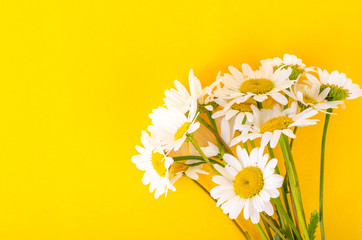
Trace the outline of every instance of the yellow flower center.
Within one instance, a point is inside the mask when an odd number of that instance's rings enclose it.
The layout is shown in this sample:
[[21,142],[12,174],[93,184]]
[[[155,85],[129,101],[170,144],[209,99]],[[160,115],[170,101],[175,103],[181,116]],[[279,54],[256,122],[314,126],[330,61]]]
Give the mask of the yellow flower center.
[[316,102],[317,101],[313,98],[307,95],[304,95],[303,97],[303,101],[308,104],[308,103],[315,104]]
[[235,179],[233,183],[235,193],[241,197],[245,199],[254,197],[257,194],[261,191],[264,185],[263,173],[262,172],[258,167],[247,167],[243,169],[235,176]]
[[240,91],[243,93],[247,93],[249,92],[255,94],[264,94],[269,92],[274,88],[274,84],[271,80],[263,78],[258,78],[256,79],[250,79],[243,82],[240,87]]
[[252,104],[242,103],[238,103],[240,104],[234,103],[231,107],[231,109],[240,111],[241,112],[252,112],[252,110],[250,106]]
[[284,116],[280,116],[271,119],[263,123],[262,127],[261,125],[260,133],[271,132],[275,131],[276,130],[282,130],[288,128],[289,125],[293,123],[293,121],[290,117]]
[[241,112],[252,112],[252,110],[250,106],[254,103],[255,105],[255,100],[252,99],[254,98],[250,98],[246,101],[244,102],[237,104],[239,103],[234,103],[231,107],[231,109],[240,111]]
[[174,139],[177,140],[183,137],[183,136],[189,128],[191,124],[192,123],[186,122],[182,124],[177,130],[174,136]]
[[164,164],[164,160],[163,162],[164,157],[163,155],[157,152],[153,152],[151,157],[151,161],[154,169],[161,177],[165,177],[167,172],[167,170]]

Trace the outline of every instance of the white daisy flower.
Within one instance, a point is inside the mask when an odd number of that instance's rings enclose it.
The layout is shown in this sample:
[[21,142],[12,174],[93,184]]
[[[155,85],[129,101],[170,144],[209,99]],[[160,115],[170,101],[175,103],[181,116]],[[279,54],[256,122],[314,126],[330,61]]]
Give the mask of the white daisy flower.
[[292,72],[289,77],[290,80],[297,80],[300,76],[306,72],[312,71],[313,68],[306,68],[306,64],[303,64],[301,59],[299,59],[294,55],[285,54],[282,59],[278,57],[271,59],[261,60],[262,68],[268,66],[272,66],[274,70],[276,70],[281,67],[285,68],[289,67],[292,68]]
[[165,95],[164,102],[168,108],[173,108],[177,109],[182,112],[185,113],[190,110],[192,102],[196,99],[199,105],[205,105],[206,110],[212,111],[213,107],[209,104],[212,100],[211,91],[215,83],[211,86],[203,89],[199,80],[194,74],[192,68],[189,73],[189,81],[190,93],[179,81],[175,80],[174,82],[176,89],[165,90]]
[[132,157],[132,161],[136,166],[139,170],[145,171],[142,181],[144,185],[150,184],[149,189],[151,193],[155,191],[154,197],[157,199],[161,194],[167,194],[168,188],[174,191],[176,190],[169,179],[169,169],[174,160],[170,157],[167,157],[162,150],[158,150],[154,145],[150,136],[146,132],[142,132],[141,140],[144,147],[136,146],[137,151],[141,154]]
[[296,82],[294,81],[290,81],[289,77],[292,71],[292,68],[284,69],[278,69],[273,73],[273,66],[267,66],[259,70],[253,71],[248,64],[242,64],[242,73],[233,67],[229,67],[229,69],[232,74],[225,74],[221,82],[225,85],[220,89],[215,90],[215,96],[229,101],[225,107],[225,111],[231,108],[235,103],[238,104],[244,102],[250,98],[252,98],[258,102],[262,102],[270,96],[271,97],[278,102],[284,105],[288,103],[286,97],[279,92],[290,87]]
[[187,136],[186,135],[194,132],[200,127],[200,123],[196,122],[197,112],[197,105],[196,101],[193,101],[190,109],[187,116],[182,112],[177,109],[173,108],[168,109],[163,107],[158,108],[153,110],[153,112],[149,115],[152,120],[152,125],[148,127],[148,131],[151,132],[151,136],[156,140],[157,140],[161,148],[169,152],[173,150],[177,151],[185,141]]
[[254,148],[251,152],[249,156],[246,150],[238,146],[237,149],[237,158],[229,154],[225,154],[224,158],[227,164],[224,169],[216,164],[215,167],[222,175],[214,176],[212,180],[219,185],[211,190],[210,194],[214,199],[218,199],[217,206],[221,206],[225,214],[229,214],[230,219],[236,219],[243,210],[245,220],[250,218],[255,225],[260,221],[260,212],[265,212],[272,217],[274,210],[270,202],[270,198],[277,198],[279,194],[278,188],[282,187],[283,177],[273,173],[278,160],[274,158],[267,163],[269,157],[268,153],[263,155],[263,148]]
[[340,101],[346,99],[353,99],[362,96],[362,91],[358,85],[353,83],[351,79],[346,77],[345,73],[339,73],[338,71],[334,71],[329,74],[328,71],[318,68],[319,81],[315,76],[309,74],[307,76],[309,80],[320,84],[320,90],[321,92],[328,88],[331,88],[326,97],[327,101]]
[[295,138],[296,137],[292,131],[292,127],[299,127],[311,125],[315,125],[318,120],[316,119],[308,119],[319,112],[311,108],[307,109],[301,113],[297,114],[297,103],[293,102],[290,108],[283,110],[281,108],[277,103],[273,109],[262,109],[260,110],[254,106],[252,106],[254,117],[253,125],[241,125],[239,130],[242,130],[244,134],[242,134],[232,140],[231,145],[233,146],[241,141],[245,142],[249,139],[252,140],[256,138],[261,138],[261,146],[264,147],[270,142],[270,146],[273,148],[276,146],[282,133],[286,135],[291,138]]
[[[221,121],[220,129],[221,127],[220,135],[221,137],[228,146],[230,146],[231,140],[232,140],[234,136],[235,130],[233,127],[230,127],[231,124],[233,126],[234,124],[232,119],[230,122],[224,118]],[[201,148],[205,155],[209,158],[218,156],[220,153],[218,146],[210,142],[208,142],[208,146],[206,147],[201,147]]]
[[218,118],[224,116],[226,120],[229,120],[236,116],[235,121],[236,123],[240,123],[241,124],[245,117],[248,122],[252,122],[253,121],[253,117],[252,110],[250,106],[254,103],[256,106],[256,101],[251,98],[241,103],[235,103],[229,108],[225,108],[226,105],[227,107],[227,101],[226,101],[222,99],[217,99],[216,102],[223,108],[220,110],[215,112],[212,116],[213,119]]
[[[341,101],[326,101],[326,98],[330,90],[330,87],[325,88],[324,90],[320,92],[320,84],[310,81],[310,85],[302,84],[297,84],[290,90],[292,91],[284,90],[284,91],[288,96],[296,100],[298,104],[302,111],[310,107],[324,113],[329,113],[324,110],[332,108],[336,108],[338,104],[344,103]],[[311,74],[306,74],[307,78],[310,78]]]

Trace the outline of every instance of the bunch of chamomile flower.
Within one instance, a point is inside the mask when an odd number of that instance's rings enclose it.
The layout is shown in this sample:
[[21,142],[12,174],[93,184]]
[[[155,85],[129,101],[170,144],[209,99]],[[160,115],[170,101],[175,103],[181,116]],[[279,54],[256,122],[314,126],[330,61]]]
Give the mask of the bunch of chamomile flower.
[[[262,60],[259,69],[254,70],[247,64],[242,64],[241,69],[229,66],[229,73],[218,74],[215,82],[204,88],[191,70],[189,74],[189,90],[178,81],[174,82],[176,88],[165,91],[164,105],[153,110],[149,116],[153,122],[142,134],[141,140],[143,147],[137,146],[138,155],[133,156],[132,161],[140,170],[145,171],[142,181],[157,198],[163,194],[167,195],[169,189],[175,191],[174,183],[183,176],[189,178],[202,187],[198,180],[200,174],[209,175],[215,185],[209,193],[216,203],[233,221],[241,215],[255,224],[263,239],[315,239],[317,226],[320,222],[321,236],[325,240],[323,216],[324,147],[327,128],[332,111],[340,105],[344,108],[344,100],[357,98],[362,95],[361,89],[344,74],[337,71],[329,72],[320,68],[308,67],[294,55],[284,54],[283,59],[277,58]],[[297,171],[291,150],[298,128],[316,124],[318,119],[312,118],[319,112],[325,114],[325,124],[322,141],[319,211],[312,212],[307,220],[303,206]],[[275,159],[274,148],[280,148],[283,155],[282,162]],[[247,231],[240,225],[239,229],[246,239],[251,239]],[[279,169],[282,165],[284,170],[284,175]]]

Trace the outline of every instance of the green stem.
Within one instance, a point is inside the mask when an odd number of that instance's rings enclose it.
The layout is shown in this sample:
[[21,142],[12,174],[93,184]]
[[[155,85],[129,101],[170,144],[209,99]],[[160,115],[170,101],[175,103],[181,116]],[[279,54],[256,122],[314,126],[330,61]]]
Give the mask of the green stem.
[[[247,231],[244,231],[238,223],[233,219],[231,219],[229,218],[238,229],[244,236],[247,240],[251,240],[250,236]],[[197,181],[190,178],[193,182],[197,185],[211,198],[216,202],[216,200],[211,197],[209,191],[204,187]]]
[[262,237],[264,240],[268,240],[268,239],[264,231],[259,223],[255,225],[257,226],[257,228],[262,236]]
[[299,197],[297,191],[295,180],[293,175],[291,163],[290,158],[288,151],[289,147],[289,143],[284,135],[280,135],[280,144],[284,158],[288,177],[289,179],[292,196],[294,199],[296,209],[298,217],[300,221],[301,227],[304,234],[305,239],[308,240],[310,239],[309,236],[306,224],[304,217],[304,214],[302,208],[301,202],[299,201]]
[[297,170],[295,164],[288,140],[287,136],[284,136],[286,143],[286,147],[289,157],[290,162],[292,167],[294,178],[296,188],[297,192],[297,194],[299,201],[301,204],[301,206],[304,218],[305,218],[304,213],[303,205],[300,188],[298,174],[297,175]]
[[209,125],[204,119],[199,116],[198,115],[197,119],[200,123],[204,125],[208,130],[210,130],[221,143],[226,150],[229,154],[233,155],[233,154],[230,148],[229,147],[218,133],[218,132],[215,131],[212,126]]
[[263,214],[260,215],[262,216],[261,219],[263,222],[264,227],[265,227],[266,232],[270,240],[274,240],[273,236],[270,230],[270,226],[267,222],[263,217]]
[[[219,132],[215,121],[212,117],[212,113],[211,111],[207,111],[206,113],[208,117],[210,123],[214,130],[219,134]],[[219,141],[217,137],[215,137],[217,142],[218,147],[221,155],[222,157],[225,153],[225,148],[224,148],[222,143]]]
[[[293,137],[290,141],[290,149],[292,149],[294,141],[294,139]],[[298,127],[296,127],[298,126],[294,127],[293,134],[294,132],[294,136],[296,134]]]
[[269,218],[270,218],[270,217],[266,215],[263,213],[262,212],[261,216],[266,223],[268,223],[268,224],[275,232],[276,233],[284,240],[286,240],[286,238],[284,236],[274,224]]
[[[324,172],[325,152],[325,148],[327,132],[329,122],[331,114],[326,114],[323,132],[321,150],[321,156],[320,173],[320,177],[319,206],[320,222],[321,240],[325,240],[324,217],[323,212],[323,197],[324,177]],[[332,109],[328,109],[327,112],[330,113],[332,112]]]
[[285,218],[287,222],[292,229],[298,239],[298,240],[302,240],[302,238],[299,232],[294,224],[292,220],[288,215],[284,209],[280,199],[278,196],[278,198],[272,199],[272,200],[277,207]]
[[[176,157],[172,157],[174,161],[175,162],[187,160],[200,160],[204,163],[207,163],[203,160],[205,159],[201,156],[178,156]],[[217,164],[223,167],[224,167],[224,164],[221,163],[211,158],[209,158],[209,161],[213,164]]]
[[[247,142],[243,142],[243,146],[244,148],[247,152],[249,155],[249,152]],[[243,126],[245,124],[247,119],[245,114],[243,121],[242,122]]]
[[213,165],[203,152],[201,148],[199,146],[196,141],[193,137],[194,136],[189,135],[187,138],[189,142],[190,141],[193,144],[196,149],[201,155],[203,159],[210,167],[214,172],[220,175],[221,175],[215,168]]
[[255,148],[255,144],[253,140],[250,140],[250,141],[252,148]]
[[[286,192],[284,187],[282,185],[281,190],[282,194],[284,203],[287,210],[288,215],[291,216],[292,216],[290,209],[289,203],[288,201],[287,192]],[[271,158],[275,158],[275,155],[273,150],[270,146],[270,144],[267,144],[268,148]],[[277,174],[281,175],[280,174],[280,171],[278,165],[277,165],[275,169]],[[283,217],[282,219],[282,223],[284,223],[283,225],[285,229],[285,219]],[[290,230],[291,229],[287,228],[288,234],[290,234]]]
[[189,160],[205,160],[200,156],[195,156],[189,155],[191,156],[182,156],[172,157],[174,161],[178,161]]
[[258,102],[257,100],[257,105],[259,109],[262,109],[263,107],[262,102]]

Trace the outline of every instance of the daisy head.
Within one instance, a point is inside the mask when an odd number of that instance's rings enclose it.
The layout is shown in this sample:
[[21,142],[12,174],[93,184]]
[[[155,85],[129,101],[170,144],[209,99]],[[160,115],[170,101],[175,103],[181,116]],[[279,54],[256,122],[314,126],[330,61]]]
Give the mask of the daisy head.
[[164,101],[168,109],[169,108],[174,108],[184,113],[188,112],[190,109],[193,101],[196,100],[198,104],[204,106],[208,109],[212,110],[212,105],[210,105],[212,101],[212,97],[210,87],[203,89],[199,80],[194,74],[192,68],[189,73],[189,85],[190,91],[187,90],[179,81],[175,80],[174,82],[176,89],[165,90],[165,96]]
[[229,100],[228,105],[224,109],[229,109],[234,103],[238,104],[252,98],[256,101],[262,102],[268,98],[269,96],[278,102],[284,105],[288,102],[284,95],[279,92],[293,85],[295,81],[290,81],[289,77],[292,71],[292,68],[284,69],[279,68],[274,72],[272,66],[267,66],[259,70],[253,71],[248,64],[242,64],[242,73],[233,67],[229,67],[231,74],[225,74],[222,79],[223,87],[215,91],[216,96],[222,99]]
[[170,167],[173,162],[172,158],[165,156],[165,153],[154,145],[152,139],[146,132],[142,132],[141,140],[144,147],[136,146],[136,148],[139,154],[132,157],[132,161],[136,166],[139,170],[145,171],[142,181],[144,185],[150,184],[149,189],[151,193],[155,191],[154,197],[157,199],[161,194],[167,194],[168,188],[174,191],[176,190],[169,179],[169,171]]
[[196,122],[197,112],[197,105],[196,101],[193,101],[189,112],[185,114],[177,109],[173,108],[168,109],[163,107],[161,107],[154,109],[150,116],[152,120],[152,125],[147,128],[151,133],[152,138],[153,138],[157,141],[161,148],[169,152],[173,150],[177,151],[182,145],[186,141],[187,135],[193,133],[200,127],[200,123]]
[[295,101],[290,108],[284,110],[277,104],[271,109],[259,109],[253,106],[251,107],[253,108],[254,120],[252,125],[242,125],[238,128],[245,133],[233,139],[231,145],[234,145],[242,141],[244,142],[249,139],[252,140],[256,138],[261,138],[261,146],[266,146],[270,141],[270,145],[273,149],[276,146],[282,133],[286,135],[291,138],[295,138],[296,137],[292,131],[292,127],[299,127],[311,125],[315,125],[318,120],[316,119],[308,119],[319,112],[311,108],[310,108],[298,114],[297,112],[298,110],[297,104]]
[[[287,95],[293,99],[296,100],[302,112],[306,109],[311,108],[321,112],[328,113],[326,110],[332,108],[336,108],[338,104],[344,103],[341,101],[327,101],[326,98],[331,88],[329,86],[321,91],[320,84],[313,81],[308,81],[309,84],[296,84],[290,91],[284,90]],[[307,78],[310,78],[311,74],[306,74]]]
[[301,61],[303,60],[299,59],[294,55],[284,54],[283,59],[282,59],[278,57],[271,59],[261,60],[262,67],[272,66],[274,70],[275,71],[280,68],[286,68],[290,67],[292,70],[292,72],[289,77],[290,80],[296,80],[302,75],[306,72],[308,72],[312,70],[312,68],[306,68],[306,65]]
[[252,104],[256,105],[257,104],[255,100],[252,98],[250,98],[244,102],[228,104],[228,102],[222,99],[219,99],[215,101],[219,104],[218,105],[222,107],[222,109],[215,112],[212,116],[214,119],[217,118],[224,116],[225,120],[229,120],[235,117],[235,121],[238,122],[242,123],[244,119],[245,118],[248,122],[252,122],[253,120],[253,116],[251,106]]
[[270,198],[277,198],[279,194],[278,188],[282,187],[283,177],[277,174],[274,174],[274,170],[277,164],[277,159],[274,158],[268,162],[269,154],[263,154],[263,148],[254,148],[249,155],[246,150],[238,146],[237,149],[237,158],[229,154],[224,154],[224,159],[227,164],[224,169],[216,164],[215,166],[222,175],[214,176],[212,180],[219,185],[211,190],[210,194],[214,199],[218,199],[217,206],[221,206],[225,214],[229,214],[230,219],[236,219],[242,211],[245,219],[250,219],[256,225],[260,219],[260,212],[265,212],[272,217],[274,210],[270,202]]
[[315,76],[309,74],[307,76],[309,80],[320,84],[320,92],[323,92],[325,89],[330,88],[330,90],[327,95],[326,98],[327,101],[341,101],[345,99],[353,99],[362,96],[362,92],[360,88],[357,84],[352,83],[351,79],[346,77],[345,73],[339,73],[338,71],[334,71],[329,74],[328,71],[318,68],[319,81]]

